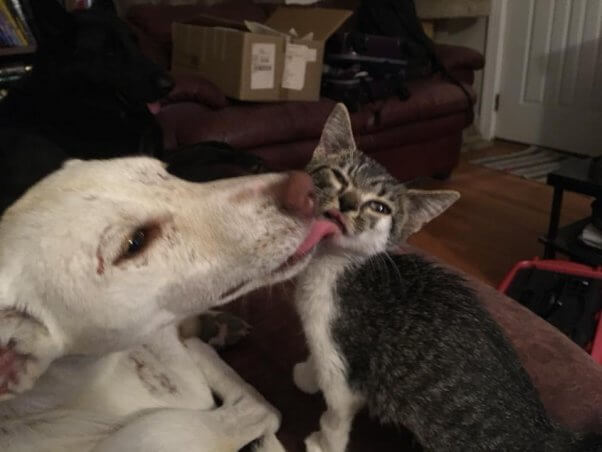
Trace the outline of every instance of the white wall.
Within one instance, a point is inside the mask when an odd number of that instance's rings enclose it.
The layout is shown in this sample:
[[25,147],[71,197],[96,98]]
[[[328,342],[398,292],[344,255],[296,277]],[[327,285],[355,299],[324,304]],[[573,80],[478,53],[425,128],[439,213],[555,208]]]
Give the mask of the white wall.
[[[440,19],[435,22],[435,35],[434,40],[440,43],[454,45],[459,45],[471,48],[485,55],[487,26],[488,21],[486,17],[480,17],[476,18],[464,18]],[[483,71],[477,71],[475,75],[474,89],[478,97],[476,108],[477,115],[480,111],[480,102],[483,83]]]

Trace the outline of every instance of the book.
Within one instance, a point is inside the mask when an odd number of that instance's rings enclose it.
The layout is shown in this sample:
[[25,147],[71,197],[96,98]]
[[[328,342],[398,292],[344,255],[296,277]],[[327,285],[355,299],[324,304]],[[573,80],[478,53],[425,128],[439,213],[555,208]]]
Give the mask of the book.
[[4,13],[0,8],[0,38],[2,42],[2,47],[13,47],[18,45],[18,41],[16,36],[13,31],[9,21]]
[[13,15],[16,19],[17,24],[25,38],[28,45],[31,45],[35,43],[35,39],[32,31],[24,12],[23,8],[21,4],[21,0],[6,0],[9,8]]
[[14,42],[13,46],[27,46],[27,41],[25,37],[21,32],[14,18],[10,12],[7,5],[6,0],[0,0],[0,12],[8,24],[9,31],[14,38]]

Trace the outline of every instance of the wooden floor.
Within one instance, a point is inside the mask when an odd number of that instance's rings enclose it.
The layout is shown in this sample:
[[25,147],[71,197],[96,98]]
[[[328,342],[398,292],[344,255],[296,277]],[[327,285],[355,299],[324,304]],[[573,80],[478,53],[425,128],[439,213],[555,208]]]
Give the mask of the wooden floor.
[[[504,153],[514,149],[519,150],[525,147],[497,141],[492,149],[464,153],[459,166],[447,182],[428,181],[420,185],[426,188],[447,188],[460,191],[462,197],[453,207],[410,239],[410,243],[430,252],[450,263],[492,285],[497,285],[509,269],[519,260],[542,256],[543,247],[537,240],[547,229],[552,197],[552,188],[544,184],[523,179],[509,174],[471,165],[468,161],[478,157]],[[591,199],[572,193],[565,193],[561,221],[561,225],[587,216],[590,210]]]

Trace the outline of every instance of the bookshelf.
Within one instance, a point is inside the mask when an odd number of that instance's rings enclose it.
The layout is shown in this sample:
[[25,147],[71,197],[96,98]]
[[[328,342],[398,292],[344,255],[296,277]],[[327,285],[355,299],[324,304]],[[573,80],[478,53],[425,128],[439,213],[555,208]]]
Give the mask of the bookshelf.
[[31,70],[32,57],[36,49],[36,44],[30,23],[29,6],[25,0],[0,0],[0,98],[4,97],[7,89],[24,75]]
[[36,45],[25,45],[27,46],[14,47],[4,48],[0,48],[0,58],[6,56],[21,55],[25,55],[29,54],[34,53],[36,49]]

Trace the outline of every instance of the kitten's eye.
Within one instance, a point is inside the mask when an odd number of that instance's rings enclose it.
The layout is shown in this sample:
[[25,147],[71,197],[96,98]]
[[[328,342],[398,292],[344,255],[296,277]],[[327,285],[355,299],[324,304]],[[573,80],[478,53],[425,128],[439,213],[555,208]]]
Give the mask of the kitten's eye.
[[391,213],[391,209],[385,204],[381,202],[375,201],[370,201],[368,205],[370,209],[371,209],[376,212],[382,214],[387,215]]
[[332,172],[337,180],[341,185],[345,186],[348,184],[347,180],[343,174],[338,170],[334,169],[330,169],[332,170]]
[[130,257],[136,254],[142,250],[146,243],[147,237],[147,231],[144,229],[137,229],[128,240],[128,247],[126,253],[127,256]]

